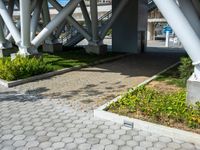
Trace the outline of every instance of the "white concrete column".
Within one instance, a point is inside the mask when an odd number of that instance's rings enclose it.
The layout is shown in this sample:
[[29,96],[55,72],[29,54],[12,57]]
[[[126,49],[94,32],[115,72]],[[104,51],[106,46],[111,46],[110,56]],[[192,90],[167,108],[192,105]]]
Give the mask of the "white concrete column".
[[165,47],[169,47],[169,38],[170,32],[168,31],[166,31],[166,36]]
[[171,27],[172,27],[176,34],[179,38],[183,45],[185,49],[193,61],[193,63],[195,66],[195,70],[194,75],[195,73],[196,80],[200,81],[200,66],[199,68],[200,62],[200,49],[199,51],[200,45],[200,40],[197,34],[179,7],[174,0],[154,0],[155,3],[158,7],[168,22]]
[[198,15],[196,11],[195,10],[195,9],[191,0],[179,0],[179,4],[180,8],[187,19],[193,28],[196,33],[197,33],[199,37],[200,39],[200,20]]
[[20,49],[19,52],[20,54],[27,55],[28,53],[27,49],[30,48],[31,44],[30,43],[30,19],[31,15],[30,11],[31,1],[29,0],[20,0],[20,14],[21,30],[21,44],[19,48]]
[[148,22],[147,35],[147,40],[150,41],[148,40],[153,40],[154,31],[153,30],[153,23],[149,22]]

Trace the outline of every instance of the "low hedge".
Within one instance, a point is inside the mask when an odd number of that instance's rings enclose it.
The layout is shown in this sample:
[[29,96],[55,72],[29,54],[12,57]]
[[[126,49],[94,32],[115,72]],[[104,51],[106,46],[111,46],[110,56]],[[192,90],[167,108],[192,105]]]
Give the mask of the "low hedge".
[[21,79],[22,79],[36,75],[49,72],[53,70],[51,66],[45,63],[42,58],[28,57],[17,56],[12,62],[10,57],[0,59],[0,78],[5,80],[10,81]]

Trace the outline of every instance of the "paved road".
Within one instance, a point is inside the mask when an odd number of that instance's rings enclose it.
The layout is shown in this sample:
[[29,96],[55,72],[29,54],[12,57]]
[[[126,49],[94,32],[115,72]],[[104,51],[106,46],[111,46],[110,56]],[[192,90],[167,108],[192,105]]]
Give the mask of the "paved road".
[[[191,150],[196,149],[200,149],[200,146],[187,142],[169,138],[164,135],[158,135],[134,129],[129,129],[109,121],[100,120],[93,117],[93,113],[89,111],[91,108],[91,104],[85,104],[85,109],[81,108],[78,110],[73,109],[80,104],[82,97],[90,98],[91,96],[95,98],[104,95],[104,91],[109,91],[107,96],[123,90],[146,79],[164,67],[161,63],[168,62],[166,66],[176,61],[177,56],[174,55],[162,57],[162,60],[160,55],[144,55],[142,58],[147,58],[142,61],[140,57],[132,56],[125,59],[110,63],[69,73],[58,77],[20,86],[14,89],[7,89],[0,86],[0,150],[10,150],[14,149],[21,150],[38,150],[43,149],[47,150],[56,149],[70,150],[68,149],[81,150],[116,150],[114,149],[127,150],[131,149],[138,150],[145,150],[170,149],[168,150],[179,149],[181,150],[186,149]],[[80,90],[80,92],[74,93],[74,97],[70,99],[70,97],[63,97],[66,93],[69,95],[73,93],[75,86]],[[66,102],[67,100],[72,101],[77,99],[77,103],[73,103],[73,107]],[[35,90],[44,86],[47,90]],[[30,91],[22,94],[26,87]],[[54,90],[61,93],[54,96]],[[136,67],[135,61],[140,62]],[[81,91],[85,93],[86,94],[82,96]],[[115,88],[120,88],[120,91],[115,89]],[[102,90],[101,93],[96,90]],[[71,87],[72,93],[69,92]],[[105,87],[113,87],[111,89]],[[68,84],[70,87],[66,88]],[[121,88],[122,85],[126,85]],[[122,67],[120,71],[120,66]]]

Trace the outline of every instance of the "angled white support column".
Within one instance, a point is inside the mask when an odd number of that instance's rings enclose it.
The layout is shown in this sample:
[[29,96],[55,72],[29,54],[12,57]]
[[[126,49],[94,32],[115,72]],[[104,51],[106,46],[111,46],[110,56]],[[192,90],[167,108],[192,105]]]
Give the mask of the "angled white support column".
[[38,0],[32,16],[31,23],[31,40],[35,38],[36,33],[39,20],[40,16],[40,14],[42,6],[43,0],[39,0],[39,2]]
[[3,19],[5,24],[10,32],[14,40],[17,45],[20,44],[21,39],[20,34],[13,21],[12,20],[12,19],[7,10],[4,3],[3,4],[3,0],[0,0],[0,13]]
[[80,7],[84,18],[85,20],[85,22],[89,32],[91,32],[91,21],[87,8],[85,3],[84,0],[82,0],[80,3]]
[[199,37],[200,39],[200,20],[198,15],[196,11],[195,10],[195,9],[191,0],[179,0],[179,4],[180,8],[187,19],[193,28],[196,33],[197,33]]
[[52,20],[38,35],[32,40],[32,44],[37,47],[51,34],[56,27],[62,23],[66,16],[70,14],[77,6],[78,4],[81,0],[72,0],[74,1],[70,1],[62,10],[59,14],[55,16]]
[[[89,42],[91,40],[91,36],[89,34],[76,20],[72,17],[68,15],[67,17],[66,15],[66,21],[75,27]],[[49,1],[53,7],[54,6],[58,11],[61,11],[62,10],[62,6],[57,2],[52,0],[49,0]]]
[[185,48],[187,52],[193,61],[193,63],[195,66],[195,73],[196,79],[200,81],[200,49],[199,51],[200,45],[200,40],[197,34],[179,7],[174,0],[154,0],[155,3],[158,7],[166,19],[177,35]]
[[10,52],[11,52],[10,48],[12,48],[12,43],[10,43],[7,39],[6,41],[5,36],[3,28],[3,21],[1,15],[0,17],[0,57],[9,56],[10,56]]
[[200,100],[200,51],[200,39],[198,35],[179,7],[177,3],[173,0],[154,0],[154,1],[166,19],[177,35],[182,43],[193,62],[194,67],[195,65],[195,69],[194,73],[188,81],[187,84],[187,100],[188,104],[194,104]]

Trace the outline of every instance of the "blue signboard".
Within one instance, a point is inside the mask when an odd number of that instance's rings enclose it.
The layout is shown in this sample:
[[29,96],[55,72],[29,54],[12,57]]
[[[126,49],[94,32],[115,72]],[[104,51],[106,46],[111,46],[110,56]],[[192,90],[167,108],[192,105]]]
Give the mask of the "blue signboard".
[[171,27],[170,26],[166,26],[163,28],[163,32],[166,33],[167,32],[172,33],[173,31]]

